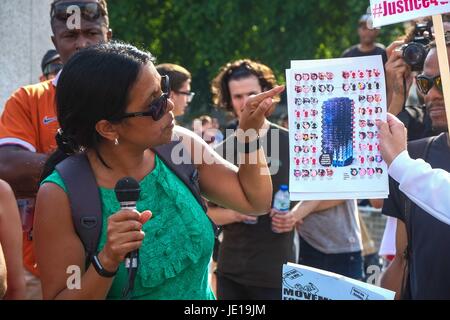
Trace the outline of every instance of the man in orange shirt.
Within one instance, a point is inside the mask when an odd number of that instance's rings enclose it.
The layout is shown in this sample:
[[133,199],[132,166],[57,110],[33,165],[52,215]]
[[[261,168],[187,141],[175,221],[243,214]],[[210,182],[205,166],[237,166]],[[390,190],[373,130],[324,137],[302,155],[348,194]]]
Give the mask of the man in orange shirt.
[[[32,227],[34,198],[38,189],[38,183],[42,168],[49,154],[56,148],[55,135],[59,126],[56,115],[55,96],[58,76],[52,81],[48,81],[33,85],[23,87],[14,92],[6,103],[4,111],[0,119],[0,178],[6,180],[12,187],[18,200],[21,213],[24,232],[24,241],[23,250],[27,284],[27,298],[32,299],[38,299],[42,297],[38,270],[35,262],[32,244]],[[107,5],[105,0],[79,0],[75,2],[68,0],[54,0],[51,6],[51,25],[53,33],[52,40],[59,54],[63,65],[77,50],[102,42],[110,41],[112,34],[109,25]],[[74,10],[68,6],[76,6],[81,10]]]

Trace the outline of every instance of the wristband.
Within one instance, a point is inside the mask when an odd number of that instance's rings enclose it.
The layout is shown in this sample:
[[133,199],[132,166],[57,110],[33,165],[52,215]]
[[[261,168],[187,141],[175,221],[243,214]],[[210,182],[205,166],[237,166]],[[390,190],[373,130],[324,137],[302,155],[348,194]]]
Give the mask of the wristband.
[[103,277],[110,278],[114,277],[116,274],[118,270],[118,268],[116,271],[112,272],[106,270],[101,263],[98,257],[98,254],[94,254],[96,255],[93,255],[91,260],[92,264],[99,275]]
[[251,141],[244,143],[237,141],[237,149],[239,153],[249,154],[260,149],[261,148],[261,144],[259,136],[258,136],[256,140]]

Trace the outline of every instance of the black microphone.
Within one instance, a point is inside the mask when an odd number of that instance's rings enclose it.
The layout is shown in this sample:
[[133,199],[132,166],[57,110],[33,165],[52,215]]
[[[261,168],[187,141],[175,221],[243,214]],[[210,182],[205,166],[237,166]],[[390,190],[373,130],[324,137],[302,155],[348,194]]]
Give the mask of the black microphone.
[[[140,194],[140,187],[138,182],[134,178],[130,177],[125,177],[118,181],[115,187],[115,191],[116,197],[119,202],[122,209],[136,210],[136,203],[139,198]],[[138,268],[139,262],[139,250],[134,250],[126,255],[125,262],[125,267],[127,268],[129,275],[129,286],[126,291],[125,295],[129,295],[133,289],[134,285],[134,279]]]

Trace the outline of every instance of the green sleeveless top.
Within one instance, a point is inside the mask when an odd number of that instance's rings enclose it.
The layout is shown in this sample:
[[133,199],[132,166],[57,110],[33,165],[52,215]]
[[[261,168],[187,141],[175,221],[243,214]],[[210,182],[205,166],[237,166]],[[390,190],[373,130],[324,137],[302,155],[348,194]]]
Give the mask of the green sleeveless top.
[[[210,300],[215,299],[208,283],[208,266],[212,253],[214,242],[214,233],[210,221],[199,204],[186,185],[155,155],[155,169],[140,182],[141,192],[137,205],[137,211],[151,210],[153,217],[142,226],[145,236],[139,252],[140,264],[136,278],[133,299],[202,300]],[[103,222],[101,237],[98,248],[99,252],[106,243],[106,229],[108,217],[120,210],[120,205],[116,198],[114,190],[99,187],[102,204]],[[128,274],[122,262],[106,299],[122,299],[122,294],[128,283]],[[41,183],[53,183],[59,186],[67,193],[63,180],[56,170]]]

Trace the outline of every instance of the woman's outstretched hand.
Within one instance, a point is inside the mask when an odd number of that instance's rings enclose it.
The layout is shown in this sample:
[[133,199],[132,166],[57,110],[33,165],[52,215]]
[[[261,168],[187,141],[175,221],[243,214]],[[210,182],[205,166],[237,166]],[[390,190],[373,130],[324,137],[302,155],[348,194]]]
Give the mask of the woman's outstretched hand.
[[284,86],[278,86],[270,90],[256,95],[250,96],[246,102],[246,103],[240,118],[239,127],[242,130],[246,131],[250,129],[257,131],[262,127],[266,118],[271,115],[275,108],[275,104],[273,98],[283,92],[285,88]]

